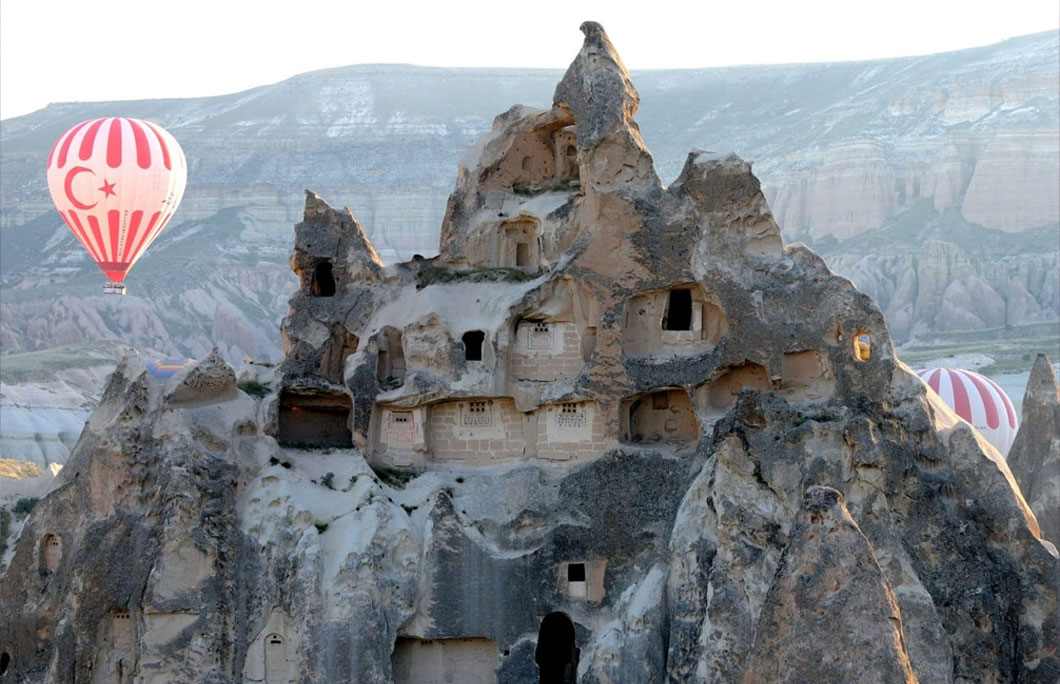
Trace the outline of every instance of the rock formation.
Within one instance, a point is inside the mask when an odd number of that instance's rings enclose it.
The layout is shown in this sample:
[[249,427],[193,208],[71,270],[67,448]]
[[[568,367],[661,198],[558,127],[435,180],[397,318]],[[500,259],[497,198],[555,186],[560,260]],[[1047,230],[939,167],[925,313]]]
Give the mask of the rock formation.
[[692,150],[675,182],[664,187],[635,121],[640,96],[601,26],[586,21],[584,45],[556,89],[551,109],[514,106],[465,154],[446,212],[438,257],[384,266],[350,210],[336,210],[308,192],[291,263],[300,283],[282,327],[286,356],[260,400],[236,389],[235,373],[215,354],[161,384],[149,382],[141,357],[124,358],[52,492],[33,509],[0,588],[0,649],[17,681],[393,682],[757,682],[824,676],[839,680],[949,682],[1054,681],[1060,673],[1057,552],[1044,542],[1007,465],[896,359],[881,309],[804,245],[785,246],[750,164],[733,155]]
[[1040,524],[1043,538],[1060,545],[1060,391],[1054,371],[1045,354],[1038,354],[1031,372],[1022,404],[1022,423],[1007,457],[1011,469],[1029,505],[1036,515]]

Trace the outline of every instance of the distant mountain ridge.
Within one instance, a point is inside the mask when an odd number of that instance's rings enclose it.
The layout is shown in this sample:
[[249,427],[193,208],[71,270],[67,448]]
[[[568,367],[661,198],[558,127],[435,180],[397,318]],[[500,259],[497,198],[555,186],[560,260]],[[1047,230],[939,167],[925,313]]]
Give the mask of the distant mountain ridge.
[[[307,186],[336,205],[349,204],[386,261],[436,252],[440,223],[460,155],[512,103],[548,107],[560,70],[446,69],[374,64],[323,70],[231,95],[193,99],[52,105],[36,113],[0,122],[0,304],[0,350],[7,353],[114,336],[133,345],[201,358],[216,343],[227,357],[280,356],[278,324],[294,282],[286,263]],[[633,72],[642,100],[637,119],[664,181],[674,179],[690,148],[733,151],[752,161],[787,240],[806,241],[882,304],[896,341],[926,333],[1057,319],[1060,312],[1058,235],[1060,218],[1060,33],[1054,31],[939,55],[867,62]],[[82,119],[118,113],[158,121],[180,140],[189,162],[189,188],[174,222],[130,275],[130,296],[119,301],[97,295],[102,277],[69,235],[49,202],[43,171],[48,149],[62,131]]]

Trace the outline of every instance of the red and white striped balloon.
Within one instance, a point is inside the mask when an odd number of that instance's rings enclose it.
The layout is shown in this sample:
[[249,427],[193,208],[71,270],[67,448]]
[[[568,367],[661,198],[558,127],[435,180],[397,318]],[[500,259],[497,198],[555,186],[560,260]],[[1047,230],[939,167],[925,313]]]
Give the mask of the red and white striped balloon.
[[1018,422],[1013,404],[1007,395],[995,382],[984,376],[968,370],[945,368],[931,368],[917,373],[959,416],[974,426],[1005,457],[1015,438],[1018,428]]
[[167,224],[182,198],[187,181],[187,167],[183,152],[174,137],[159,126],[139,119],[112,117],[84,121],[67,130],[54,144],[48,159],[47,179],[53,201],[67,225],[110,280],[118,284]]

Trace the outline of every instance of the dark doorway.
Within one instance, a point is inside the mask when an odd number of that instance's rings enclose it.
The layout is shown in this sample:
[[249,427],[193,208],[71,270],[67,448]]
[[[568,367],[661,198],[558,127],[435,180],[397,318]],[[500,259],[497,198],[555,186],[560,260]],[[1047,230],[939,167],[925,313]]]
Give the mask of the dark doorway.
[[351,398],[343,393],[300,393],[284,391],[280,397],[277,440],[281,446],[300,448],[352,447],[352,435],[348,424],[352,406]]
[[330,297],[335,295],[335,282],[332,271],[332,264],[326,260],[317,264],[313,272],[311,284],[311,292],[313,297]]
[[467,331],[462,337],[465,353],[465,359],[468,361],[481,361],[483,357],[483,353],[482,349],[485,335],[483,331]]
[[541,623],[535,653],[535,661],[538,666],[541,684],[575,684],[579,656],[580,652],[575,643],[575,630],[571,621],[563,612],[555,612],[545,616]]
[[8,668],[10,661],[10,657],[8,653],[4,652],[5,653],[0,654],[0,676],[4,675]]
[[684,331],[691,330],[692,316],[692,291],[688,289],[670,290],[663,325],[663,330]]

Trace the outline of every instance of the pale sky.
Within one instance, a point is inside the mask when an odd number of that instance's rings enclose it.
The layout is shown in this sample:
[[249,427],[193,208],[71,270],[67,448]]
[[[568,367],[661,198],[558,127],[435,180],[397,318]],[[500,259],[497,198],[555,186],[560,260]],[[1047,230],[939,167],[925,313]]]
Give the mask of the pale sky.
[[629,69],[682,68],[753,64],[857,60],[933,53],[981,45],[1060,26],[1060,0],[690,0],[678,3],[614,0],[599,2],[521,0],[413,2],[409,0],[260,0],[256,2],[225,0],[4,0],[0,5],[0,118],[19,116],[55,102],[204,96],[236,92],[316,69],[364,63],[405,63],[433,66],[566,68],[581,44],[580,23],[588,18],[602,23]]

